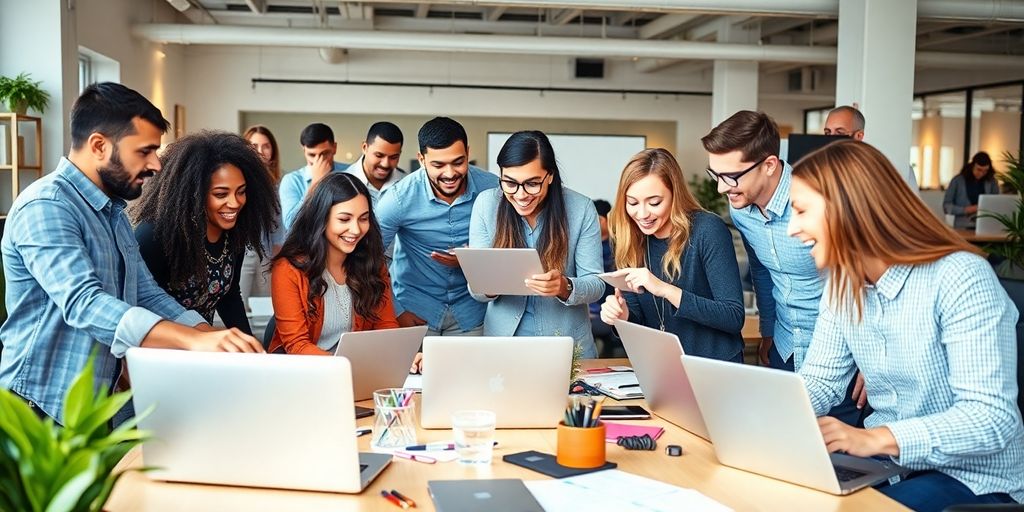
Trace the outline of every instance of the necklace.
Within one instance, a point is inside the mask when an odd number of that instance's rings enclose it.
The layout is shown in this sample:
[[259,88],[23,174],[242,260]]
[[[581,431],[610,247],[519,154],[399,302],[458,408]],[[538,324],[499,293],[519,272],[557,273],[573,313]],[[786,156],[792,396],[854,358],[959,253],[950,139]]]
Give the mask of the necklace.
[[225,231],[223,238],[223,244],[221,252],[219,256],[215,258],[210,255],[209,251],[206,251],[206,256],[209,263],[214,265],[218,265],[222,263],[227,256],[229,252],[229,232]]
[[[659,322],[659,327],[661,331],[665,331],[665,324],[664,317],[668,314],[667,310],[663,313],[662,309],[665,309],[665,299],[662,297],[655,297],[651,296],[654,303]],[[645,263],[649,271],[653,272],[649,258],[650,249],[649,244],[649,235],[645,239],[646,249],[644,257]],[[658,300],[661,300],[660,307]]]

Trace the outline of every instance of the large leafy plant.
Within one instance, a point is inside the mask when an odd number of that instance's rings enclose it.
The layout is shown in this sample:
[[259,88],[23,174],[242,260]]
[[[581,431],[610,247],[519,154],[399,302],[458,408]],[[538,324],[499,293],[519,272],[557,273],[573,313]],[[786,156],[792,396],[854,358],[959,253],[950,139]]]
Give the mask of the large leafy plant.
[[27,107],[43,113],[49,101],[49,95],[41,86],[42,81],[32,81],[29,74],[21,73],[14,79],[0,75],[0,101],[5,102],[11,112],[18,112],[23,114]]
[[1024,270],[1024,172],[1020,155],[1015,156],[1009,152],[1005,152],[1003,157],[1007,165],[1006,171],[1002,173],[1001,179],[1005,187],[1018,196],[1017,210],[1008,214],[983,214],[981,215],[995,219],[1002,224],[1007,233],[1006,243],[992,244],[986,248],[989,252],[1005,258],[1009,268],[1004,269],[1009,273],[1013,271],[1012,266]]
[[113,473],[114,468],[126,453],[150,435],[135,428],[140,416],[132,419],[111,430],[108,425],[110,420],[130,399],[131,392],[110,394],[102,387],[97,393],[94,383],[94,353],[68,391],[64,410],[65,427],[58,426],[51,419],[41,420],[23,401],[6,390],[0,390],[0,511],[64,512],[79,511],[100,511],[123,472]]
[[696,174],[691,177],[688,183],[690,191],[701,206],[708,211],[720,215],[725,211],[726,203],[725,196],[718,191],[718,182]]

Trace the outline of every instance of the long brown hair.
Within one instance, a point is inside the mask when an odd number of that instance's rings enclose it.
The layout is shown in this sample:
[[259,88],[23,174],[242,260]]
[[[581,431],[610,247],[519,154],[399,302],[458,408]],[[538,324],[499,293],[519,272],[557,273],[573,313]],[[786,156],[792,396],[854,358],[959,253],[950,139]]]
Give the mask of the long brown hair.
[[681,271],[680,256],[688,240],[692,225],[691,214],[703,210],[685,184],[680,166],[669,151],[659,148],[643,150],[633,156],[622,172],[613,208],[609,218],[609,229],[614,251],[617,268],[644,267],[646,250],[645,237],[636,224],[626,213],[626,192],[633,184],[650,175],[657,176],[672,193],[669,221],[672,227],[667,250],[661,262],[663,274],[671,280],[677,279]]
[[800,180],[825,198],[825,221],[827,225],[829,242],[826,257],[830,270],[829,294],[832,303],[849,308],[851,298],[857,319],[862,318],[866,273],[865,258],[875,258],[889,265],[911,265],[931,263],[954,252],[964,251],[982,255],[982,251],[967,242],[939,220],[909,187],[887,158],[878,150],[868,144],[853,140],[835,142],[809,154],[797,163],[792,174],[794,180]]
[[267,127],[262,125],[255,125],[250,127],[244,132],[243,137],[248,143],[252,135],[257,133],[266,136],[270,142],[272,149],[272,156],[270,160],[267,164],[267,168],[271,175],[275,184],[280,182],[282,175],[280,163],[280,154],[278,144],[275,137]]
[[[498,153],[496,161],[500,169],[525,165],[538,159],[542,168],[550,173],[552,180],[548,186],[547,197],[536,207],[541,210],[539,217],[544,221],[544,228],[540,235],[537,248],[545,271],[556,269],[563,273],[568,255],[568,228],[567,215],[561,179],[553,148],[547,136],[539,131],[520,131],[511,135]],[[507,199],[503,199],[498,206],[495,237],[492,245],[496,248],[525,248],[526,243],[521,224],[521,218]]]

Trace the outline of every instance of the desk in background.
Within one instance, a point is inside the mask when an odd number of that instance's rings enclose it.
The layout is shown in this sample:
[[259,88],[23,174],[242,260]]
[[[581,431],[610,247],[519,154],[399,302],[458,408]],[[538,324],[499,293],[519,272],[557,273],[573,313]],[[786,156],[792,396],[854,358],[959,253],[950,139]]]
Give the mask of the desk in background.
[[[529,450],[556,453],[556,429],[500,429],[496,431],[497,446],[492,465],[479,468],[463,466],[455,462],[429,465],[397,458],[362,494],[354,495],[160,482],[151,480],[143,473],[133,472],[126,474],[118,483],[105,509],[111,512],[130,511],[270,511],[395,512],[401,509],[378,496],[380,490],[395,488],[417,502],[418,508],[412,510],[433,511],[434,507],[427,491],[427,480],[513,478],[528,480],[547,479],[544,475],[500,461],[503,455]],[[687,488],[693,488],[738,511],[758,510],[771,511],[864,511],[907,510],[873,489],[866,489],[845,497],[839,497],[718,465],[710,443],[658,418],[637,423],[665,427],[656,451],[628,451],[616,445],[607,445],[607,459],[619,464],[618,469]],[[451,430],[420,430],[418,434],[421,443],[452,439]],[[136,448],[125,456],[118,468],[138,468],[144,466],[140,449]],[[667,444],[680,444],[686,453],[681,457],[668,457],[663,450]],[[587,361],[586,367],[628,364],[628,359]],[[359,450],[368,451],[370,435],[359,438]],[[357,420],[360,426],[371,426],[373,417]],[[623,404],[644,404],[639,400],[630,400]],[[757,435],[756,425],[751,427],[751,435]],[[373,406],[368,400],[360,405]],[[268,472],[278,468],[267,467]]]
[[1008,235],[1004,233],[1002,234],[977,235],[973,229],[955,229],[956,233],[970,243],[974,244],[991,243],[1006,243],[1007,241]]

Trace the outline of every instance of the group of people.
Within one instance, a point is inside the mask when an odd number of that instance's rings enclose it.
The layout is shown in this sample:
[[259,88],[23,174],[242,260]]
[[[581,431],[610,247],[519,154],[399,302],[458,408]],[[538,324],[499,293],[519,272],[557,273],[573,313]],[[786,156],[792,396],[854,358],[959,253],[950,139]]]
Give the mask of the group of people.
[[[269,278],[276,326],[267,351],[328,355],[344,332],[426,324],[430,335],[571,336],[583,357],[596,357],[589,303],[603,322],[628,321],[675,333],[688,354],[742,363],[744,307],[733,237],[722,218],[703,210],[687,188],[678,161],[665,149],[644,149],[624,165],[611,209],[600,216],[592,201],[563,183],[554,149],[544,132],[514,132],[497,155],[498,169],[489,173],[470,164],[467,133],[456,120],[440,116],[425,123],[417,134],[419,169],[408,174],[397,167],[404,140],[399,127],[383,121],[370,127],[359,160],[350,166],[333,161],[337,146],[329,126],[312,124],[299,136],[307,165],[282,177],[277,141],[266,127],[253,127],[241,135],[206,131],[182,137],[157,155],[168,122],[148,100],[124,86],[105,82],[86,88],[71,112],[72,149],[53,172],[32,184],[11,208],[1,244],[10,317],[1,328],[0,384],[25,400],[39,414],[62,422],[65,393],[95,347],[97,382],[123,386],[121,357],[130,346],[262,353],[246,319],[243,296]],[[1024,429],[1016,402],[1015,309],[982,255],[933,215],[887,159],[863,139],[863,116],[850,106],[830,114],[826,129],[851,137],[816,151],[793,166],[779,158],[779,131],[771,118],[762,112],[739,111],[703,136],[710,176],[729,200],[731,217],[746,250],[761,317],[760,363],[802,374],[827,448],[856,455],[891,457],[910,473],[880,491],[917,510],[939,510],[952,503],[1024,502]],[[526,280],[534,295],[487,296],[471,290],[451,249],[461,247],[536,248],[545,271]],[[630,289],[608,293],[601,278],[609,260]],[[227,328],[212,328],[215,311]]]

